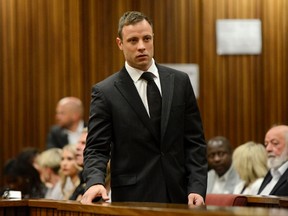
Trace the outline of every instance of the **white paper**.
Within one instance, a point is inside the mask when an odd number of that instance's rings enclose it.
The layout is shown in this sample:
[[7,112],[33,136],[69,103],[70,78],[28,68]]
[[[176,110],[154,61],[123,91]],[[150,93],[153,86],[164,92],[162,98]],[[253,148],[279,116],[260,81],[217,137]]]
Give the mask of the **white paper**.
[[197,99],[199,96],[199,68],[197,64],[160,64],[177,70],[187,73],[190,79],[194,92],[194,93]]
[[222,55],[228,54],[232,55],[243,54],[241,55],[248,54],[254,55],[256,54],[260,54],[262,49],[262,44],[261,21],[258,19],[220,19],[216,21],[216,28],[217,50],[217,54]]

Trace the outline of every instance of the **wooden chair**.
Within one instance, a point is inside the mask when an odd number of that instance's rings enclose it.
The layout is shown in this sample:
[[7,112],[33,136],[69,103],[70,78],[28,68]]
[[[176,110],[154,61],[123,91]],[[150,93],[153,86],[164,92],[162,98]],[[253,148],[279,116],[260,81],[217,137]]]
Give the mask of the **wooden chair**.
[[237,194],[207,194],[206,197],[206,205],[223,206],[247,206],[247,197],[243,195]]

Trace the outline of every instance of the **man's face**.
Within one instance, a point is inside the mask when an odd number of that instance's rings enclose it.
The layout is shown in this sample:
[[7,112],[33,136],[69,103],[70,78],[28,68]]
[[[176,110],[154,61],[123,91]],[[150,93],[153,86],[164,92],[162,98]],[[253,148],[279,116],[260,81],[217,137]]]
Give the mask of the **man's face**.
[[224,175],[227,172],[231,165],[232,161],[232,155],[229,151],[224,143],[220,140],[213,140],[215,141],[210,141],[208,142],[207,153],[207,160],[210,168],[215,170],[219,177],[220,176]]
[[76,147],[76,159],[77,163],[79,166],[83,166],[84,160],[83,155],[86,144],[86,139],[88,134],[87,132],[83,132],[81,135],[80,139],[79,139],[77,144]]
[[69,128],[72,123],[73,125],[73,113],[66,104],[58,104],[56,108],[56,121],[59,126],[65,128]]
[[276,127],[271,129],[267,132],[267,133],[265,137],[265,145],[268,156],[268,164],[267,164],[269,168],[276,168],[280,167],[283,163],[287,161],[288,157],[288,149],[286,144],[286,140],[283,132],[280,127]]
[[130,66],[146,72],[151,65],[154,53],[153,40],[153,31],[151,25],[145,20],[142,21],[132,25],[124,26],[122,30],[122,40],[119,38],[116,39],[119,49],[123,51],[124,56],[126,60]]

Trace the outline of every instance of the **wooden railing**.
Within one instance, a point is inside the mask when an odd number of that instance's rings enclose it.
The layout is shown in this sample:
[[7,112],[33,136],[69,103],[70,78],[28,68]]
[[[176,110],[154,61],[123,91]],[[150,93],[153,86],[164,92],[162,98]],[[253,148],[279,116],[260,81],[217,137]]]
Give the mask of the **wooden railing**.
[[[139,215],[152,216],[184,216],[188,215],[203,216],[201,215],[210,216],[227,216],[225,215],[246,216],[251,215],[255,216],[288,215],[288,209],[279,207],[280,199],[287,207],[288,199],[284,198],[278,198],[254,197],[250,196],[247,201],[251,203],[249,207],[224,207],[210,206],[192,207],[188,205],[176,204],[146,203],[135,203],[131,202],[127,203],[96,203],[89,205],[83,205],[76,201],[55,201],[42,199],[32,200],[0,200],[0,216],[67,216],[94,216],[102,215],[108,216],[113,215],[124,216],[135,216]],[[258,206],[263,206],[261,207],[254,207],[253,205]],[[270,208],[273,204],[275,208]]]

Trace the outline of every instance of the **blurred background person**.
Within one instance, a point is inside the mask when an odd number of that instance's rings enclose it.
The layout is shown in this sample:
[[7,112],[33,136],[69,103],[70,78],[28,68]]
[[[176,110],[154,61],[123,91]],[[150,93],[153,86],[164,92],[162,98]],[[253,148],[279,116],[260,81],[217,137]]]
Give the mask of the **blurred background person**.
[[21,191],[21,192],[23,191],[22,187],[23,183],[23,178],[16,172],[16,168],[15,166],[16,162],[16,158],[10,158],[4,165],[2,174],[3,176],[3,186],[1,189],[1,196],[3,196],[5,192],[10,190]]
[[[88,128],[86,126],[82,131],[82,133],[76,145],[76,161],[79,166],[83,168],[83,165],[84,161],[83,156],[84,149],[86,145],[86,140],[88,132]],[[82,169],[79,173],[80,183],[75,189],[69,199],[72,200],[80,200],[82,196],[85,191],[85,183],[82,174]]]
[[74,144],[69,144],[63,147],[63,148],[61,160],[60,166],[61,164],[61,172],[63,176],[62,178],[61,189],[63,194],[63,198],[64,200],[68,200],[71,196],[80,183],[81,182],[80,180],[79,173],[82,169],[83,168],[79,166],[76,161],[76,145]]
[[[88,129],[86,126],[83,130],[79,140],[78,141],[76,147],[76,160],[78,165],[82,167],[83,167],[84,163],[83,153],[86,145],[86,140],[88,133]],[[70,197],[69,199],[72,200],[80,200],[85,191],[85,185],[86,185],[82,176],[82,171],[80,171],[79,175],[80,179],[80,183],[73,193]],[[107,167],[107,173],[105,181],[105,187],[109,195],[111,201],[110,179],[110,162]]]
[[50,149],[43,151],[37,158],[38,170],[40,174],[41,179],[47,188],[47,190],[44,198],[48,199],[52,199],[59,200],[63,199],[63,195],[61,189],[61,185],[60,166],[62,154],[62,149],[58,148],[50,148]]
[[47,149],[52,147],[61,148],[69,143],[76,144],[80,136],[82,131],[85,126],[83,119],[83,106],[82,102],[79,98],[73,97],[64,97],[57,103],[56,110],[56,119],[57,125],[52,126],[47,136],[47,140],[46,147]]
[[288,125],[278,125],[273,127],[268,130],[265,136],[265,140],[264,144],[266,148],[266,151],[268,155],[268,160],[267,164],[269,169],[269,171],[266,175],[257,194],[265,195],[288,196]]
[[14,158],[10,159],[4,166],[4,185],[5,190],[12,190],[21,191],[22,198],[43,198],[47,189],[40,179],[40,175],[37,169],[38,169],[36,159],[39,154],[39,149],[31,147],[27,147],[22,151]]
[[241,178],[241,182],[236,185],[234,190],[234,194],[239,194],[256,195],[265,176],[268,170],[267,165],[267,154],[264,145],[250,141],[239,146],[234,150],[232,160],[233,158],[233,165],[235,169]]
[[240,178],[238,174],[232,165],[232,155],[233,151],[229,140],[222,136],[218,136],[209,140],[207,144],[207,157],[208,165],[210,169],[208,173],[207,188],[207,193],[218,193],[222,194],[233,193],[235,186],[240,182]]

